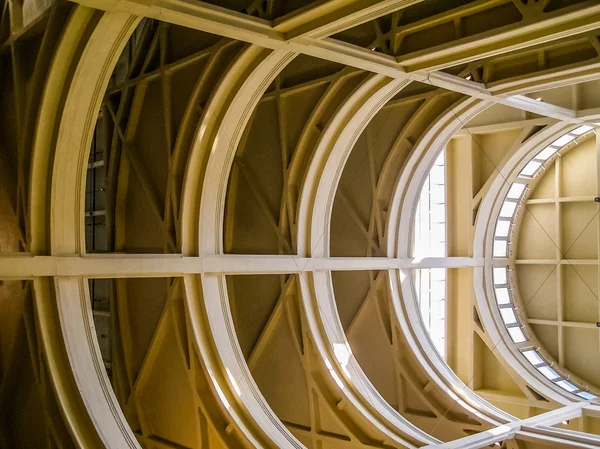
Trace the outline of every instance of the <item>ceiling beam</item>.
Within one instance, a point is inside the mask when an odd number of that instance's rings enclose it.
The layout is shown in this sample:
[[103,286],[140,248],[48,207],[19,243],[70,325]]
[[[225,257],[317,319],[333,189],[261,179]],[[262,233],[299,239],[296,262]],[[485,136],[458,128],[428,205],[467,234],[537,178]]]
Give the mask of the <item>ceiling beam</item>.
[[[284,27],[285,32],[279,30],[284,22],[273,27],[271,22],[201,2],[186,0],[164,0],[156,1],[128,0],[74,0],[83,5],[111,12],[125,12],[135,15],[147,17],[255,44],[270,49],[282,49],[323,59],[399,79],[411,79],[459,93],[505,105],[537,114],[574,123],[584,122],[584,118],[578,117],[576,111],[541,102],[522,96],[513,95],[505,91],[500,95],[495,95],[483,85],[457,76],[433,71],[439,67],[437,60],[429,58],[429,53],[421,52],[424,61],[419,61],[419,70],[409,73],[394,57],[329,38],[312,38],[312,31],[294,35],[294,28]],[[460,57],[451,62],[447,59],[446,66],[481,59],[480,50],[495,55],[562,38],[600,27],[600,5],[593,5],[569,13],[509,29],[508,35],[513,39],[522,39],[519,45],[512,43],[501,44],[506,36],[494,38],[494,50],[490,53],[489,47],[491,37],[483,40],[472,37],[468,43],[470,58]],[[305,20],[296,19],[300,27],[319,31],[318,36],[327,35],[320,24],[316,10],[311,13],[306,12]],[[366,13],[355,12],[358,21],[364,20],[370,13],[370,19],[393,7],[389,1],[373,2]],[[345,9],[340,1],[328,13],[334,15]],[[341,18],[336,19],[330,18],[342,28],[350,23]],[[349,8],[356,8],[360,2],[345,5]],[[510,92],[519,90],[522,86],[517,83]],[[545,84],[548,88],[552,83],[550,75]],[[557,75],[557,82],[563,81],[563,75]]]
[[424,54],[420,50],[397,58],[398,62],[408,71],[427,70],[439,70],[480,59],[487,58],[573,36],[600,28],[600,5],[596,2],[588,2],[587,6],[581,8],[568,10],[558,10],[551,13],[536,14],[525,18],[519,22],[500,29],[474,35],[470,37],[448,42],[430,49]]
[[164,277],[206,273],[215,274],[278,274],[317,271],[356,271],[402,269],[451,268],[483,266],[483,259],[476,259],[468,257],[450,257],[410,259],[376,257],[370,258],[358,257],[310,258],[292,256],[246,255],[222,255],[191,257],[176,255],[110,254],[79,256],[31,256],[26,254],[0,255],[0,279],[27,279],[38,276],[81,276],[97,278]]
[[[545,126],[555,122],[548,118],[537,118],[535,119],[529,119],[516,121],[492,123],[484,125],[471,126],[463,128],[454,134],[453,138],[470,137],[473,135],[480,135],[491,134],[529,127],[540,126]],[[547,201],[553,202],[552,199]]]
[[364,23],[393,12],[414,5],[424,0],[330,0],[314,6],[310,5],[273,21],[274,29],[285,34],[286,39],[291,40],[303,37],[323,38],[357,26]]
[[500,95],[494,95],[482,84],[467,80],[460,77],[442,72],[432,72],[426,76],[424,80],[418,79],[418,80],[432,85],[480,99],[489,101],[547,117],[575,123],[583,122],[584,120],[577,117],[576,111],[536,100],[522,95],[512,95],[509,93],[504,93]]
[[583,403],[574,403],[576,404],[566,406],[529,418],[521,420],[517,420],[491,429],[452,441],[446,443],[426,446],[425,448],[450,449],[477,449],[490,446],[498,442],[514,438],[517,433],[524,427],[532,430],[534,436],[538,426],[551,426],[562,422],[563,421],[577,418],[582,415]]

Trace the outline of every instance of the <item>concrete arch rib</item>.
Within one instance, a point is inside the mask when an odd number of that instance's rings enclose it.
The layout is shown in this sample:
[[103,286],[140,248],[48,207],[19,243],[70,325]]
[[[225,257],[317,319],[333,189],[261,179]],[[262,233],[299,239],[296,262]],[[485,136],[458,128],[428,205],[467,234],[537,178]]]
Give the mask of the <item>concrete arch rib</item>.
[[[138,22],[139,18],[126,14],[104,14],[97,20],[96,12],[85,7],[77,6],[69,21],[50,72],[44,94],[36,136],[33,161],[35,165],[31,182],[37,188],[49,185],[49,162],[52,158],[53,129],[58,129],[51,179],[50,208],[49,212],[36,196],[41,193],[32,188],[32,233],[34,237],[34,251],[42,251],[46,245],[46,225],[50,219],[49,237],[52,254],[80,254],[83,247],[83,203],[85,168],[95,122],[101,99],[119,55]],[[86,279],[57,277],[52,281],[38,278],[35,282],[35,302],[40,324],[42,339],[52,380],[60,405],[75,442],[81,447],[140,448],[120,409],[103,366],[95,334]],[[60,108],[63,89],[71,73],[72,77],[62,112]],[[86,45],[78,60],[73,60],[78,44],[89,35]],[[56,119],[61,121],[58,128],[53,127]]]
[[[389,254],[399,255],[411,257],[411,239],[414,216],[421,184],[439,151],[456,131],[462,127],[468,120],[491,105],[487,102],[478,100],[461,100],[454,105],[428,128],[410,156],[395,188],[387,224],[388,234],[387,247]],[[433,346],[428,334],[422,325],[410,273],[392,270],[390,274],[390,289],[396,319],[406,338],[415,356],[429,377],[441,390],[446,392],[455,402],[469,413],[485,422],[496,425],[511,421],[513,417],[491,405],[470,390],[441,358]]]
[[[184,254],[214,255],[223,253],[223,233],[226,189],[234,156],[243,132],[262,95],[274,78],[293,58],[294,54],[284,51],[271,52],[256,46],[249,46],[234,64],[214,94],[198,128],[185,175],[182,217]],[[240,349],[231,316],[225,275],[206,275],[199,276],[185,276],[186,301],[199,353],[223,407],[246,440],[256,447],[301,448],[302,444],[285,428],[268,405],[254,381]],[[207,326],[202,319],[202,315],[206,317]]]
[[[301,192],[298,215],[298,255],[325,257],[329,255],[329,227],[335,193],[346,161],[357,139],[376,113],[396,94],[407,85],[409,81],[394,81],[381,76],[372,76],[360,85],[337,112],[324,132],[316,148]],[[352,355],[336,309],[330,272],[315,271],[310,278],[301,274],[301,296],[308,325],[319,356],[330,371],[329,375],[335,379],[345,400],[371,422],[390,444],[399,444],[408,447],[437,441],[407,421],[391,408],[374,388]]]

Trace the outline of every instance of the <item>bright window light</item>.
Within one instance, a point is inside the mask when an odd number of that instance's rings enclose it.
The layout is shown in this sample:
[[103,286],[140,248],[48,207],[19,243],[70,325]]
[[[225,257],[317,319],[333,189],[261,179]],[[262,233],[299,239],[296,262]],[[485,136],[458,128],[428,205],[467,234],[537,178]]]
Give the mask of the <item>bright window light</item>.
[[517,207],[517,203],[512,201],[504,201],[500,211],[500,217],[505,218],[512,218]]
[[508,237],[508,236],[510,229],[511,222],[507,220],[498,220],[496,226],[495,233],[495,237]]
[[520,176],[527,177],[533,177],[533,176],[541,166],[543,164],[542,163],[538,161],[532,160],[526,165],[520,173]]
[[496,257],[507,257],[507,252],[508,242],[505,240],[494,240],[493,247],[493,256]]
[[[447,253],[446,249],[445,166],[445,152],[441,151],[423,184],[416,212],[413,257],[445,257]],[[415,270],[414,276],[416,293],[422,318],[434,346],[442,357],[445,358],[445,347],[446,327],[445,323],[446,311],[446,270],[441,268]]]
[[415,286],[417,293],[417,297],[422,318],[425,326],[435,347],[442,357],[445,357],[445,334],[446,330],[445,321],[446,312],[445,297],[446,292],[445,277],[445,269],[423,269],[419,270],[415,270]]
[[431,203],[430,206],[430,214],[432,223],[444,223],[445,221],[445,205],[442,203]]
[[442,165],[434,165],[432,168],[429,176],[432,183],[435,184],[441,185],[445,184],[445,167]]
[[565,134],[551,144],[552,146],[561,147],[565,146],[566,145],[575,139],[575,136],[569,134]]
[[526,184],[520,183],[513,183],[509,189],[507,196],[507,198],[512,199],[520,199],[526,187]]
[[578,393],[575,394],[580,397],[587,400],[593,400],[597,398],[598,397],[588,392],[582,391]]
[[507,325],[513,324],[517,323],[517,321],[515,313],[512,307],[507,307],[505,308],[501,308],[500,311],[502,318],[503,322]]
[[545,161],[555,154],[558,150],[558,148],[555,148],[551,146],[550,146],[548,147],[547,147],[535,156],[535,159],[537,159]]
[[550,380],[555,380],[559,378],[560,378],[559,374],[554,370],[548,366],[546,364],[545,366],[537,367],[538,371],[545,377]]
[[493,268],[493,272],[494,284],[497,285],[503,285],[507,284],[507,269],[503,267],[495,267]]
[[496,295],[496,299],[498,303],[498,304],[503,305],[510,304],[510,298],[509,293],[507,288],[496,288],[495,291]]
[[578,387],[577,387],[568,381],[566,380],[561,380],[555,383],[563,389],[569,392],[574,392],[578,390]]
[[569,132],[578,136],[582,135],[593,129],[593,127],[588,125],[583,125]]
[[531,364],[535,366],[540,364],[545,362],[544,361],[535,350],[531,349],[530,350],[522,351],[522,353]]
[[413,257],[444,257],[446,254],[446,226],[445,222],[446,218],[444,173],[445,167],[445,152],[442,152],[431,169],[429,174],[423,184],[417,208],[415,219],[415,227]]
[[443,184],[431,184],[430,189],[431,196],[434,203],[444,204],[445,202],[445,185]]
[[523,343],[524,342],[528,340],[526,338],[520,327],[509,327],[511,328],[507,328],[509,334],[512,340],[515,344]]
[[433,268],[428,271],[430,271],[431,279],[434,282],[445,282],[445,269],[443,268]]

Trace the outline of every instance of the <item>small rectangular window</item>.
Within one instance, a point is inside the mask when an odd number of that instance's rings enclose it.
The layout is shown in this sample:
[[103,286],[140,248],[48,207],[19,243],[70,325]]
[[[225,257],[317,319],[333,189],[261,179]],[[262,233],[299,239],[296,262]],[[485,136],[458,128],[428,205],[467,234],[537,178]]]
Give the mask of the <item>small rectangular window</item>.
[[512,218],[517,207],[517,203],[513,201],[504,201],[500,211],[500,217],[505,218]]
[[578,390],[578,387],[577,387],[568,381],[566,380],[561,380],[555,383],[563,389],[569,392],[574,392]]
[[577,395],[578,396],[586,400],[593,400],[597,398],[598,397],[588,392],[582,391],[578,393],[576,393]]
[[507,241],[505,240],[494,240],[493,247],[493,256],[496,257],[507,257]]
[[516,344],[522,343],[528,340],[526,338],[520,327],[510,327],[512,328],[507,328],[512,341]]
[[561,147],[565,146],[566,145],[575,139],[575,136],[569,134],[565,134],[551,144],[552,146]]
[[536,368],[540,371],[540,373],[545,377],[550,380],[555,380],[559,378],[560,378],[559,374],[554,370],[548,366],[547,365]]
[[569,132],[578,136],[582,135],[592,130],[594,128],[591,126],[587,125],[583,125]]
[[431,170],[430,173],[430,179],[432,184],[436,184],[441,185],[445,184],[445,167],[442,165],[434,165]]
[[520,176],[532,178],[534,175],[540,167],[541,167],[542,163],[538,161],[532,160],[526,165],[520,173]]
[[494,284],[497,285],[503,285],[507,284],[507,269],[504,267],[494,267],[493,270]]
[[558,148],[555,148],[551,146],[549,146],[544,149],[534,157],[537,159],[545,161],[555,154],[558,150]]
[[545,362],[544,361],[535,350],[531,349],[530,350],[522,351],[522,353],[531,364],[535,366],[540,364]]
[[496,225],[495,234],[496,237],[508,237],[510,229],[511,222],[507,220],[498,220]]
[[504,308],[501,308],[500,311],[503,321],[506,325],[514,324],[518,322],[517,321],[516,316],[512,307],[508,307]]
[[510,298],[509,292],[507,288],[503,287],[504,288],[496,288],[495,290],[497,303],[500,305],[506,305],[511,303]]
[[526,187],[526,184],[520,183],[513,183],[509,189],[507,196],[507,198],[512,199],[520,199]]

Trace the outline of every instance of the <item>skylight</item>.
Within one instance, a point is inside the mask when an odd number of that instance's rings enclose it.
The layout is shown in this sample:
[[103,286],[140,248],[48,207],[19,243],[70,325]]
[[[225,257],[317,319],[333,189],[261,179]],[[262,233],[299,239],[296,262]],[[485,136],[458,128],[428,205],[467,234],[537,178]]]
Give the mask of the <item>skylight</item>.
[[534,160],[532,160],[524,167],[520,174],[522,176],[531,178],[537,171],[541,166],[542,162]]
[[493,249],[493,256],[496,257],[507,257],[507,243],[509,243],[505,240],[494,240]]
[[513,199],[517,200],[520,199],[527,186],[525,185],[527,184],[519,183],[513,183],[509,189],[507,196],[508,199]]
[[522,353],[531,364],[535,366],[544,363],[544,361],[535,350],[525,350],[527,351],[522,351]]
[[511,303],[508,288],[504,287],[500,288],[496,288],[495,290],[496,294],[496,298],[499,305],[506,305]]
[[547,147],[535,156],[535,159],[538,160],[546,161],[548,159],[558,151],[558,148],[557,148],[551,146]]
[[[514,344],[522,345],[529,340],[519,325],[518,314],[513,307],[515,302],[512,297],[512,290],[508,283],[508,266],[494,266],[492,269],[493,277],[494,293],[500,316],[505,326],[507,334]],[[511,239],[511,227],[518,207],[527,188],[527,184],[523,182],[515,182],[510,185],[500,209],[494,230],[492,254],[494,258],[508,258],[508,246]],[[594,127],[587,125],[581,125],[560,137],[534,156],[525,165],[517,177],[528,179],[533,178],[548,160],[552,158],[560,149],[574,141],[577,137],[592,131]],[[520,350],[524,357],[546,378],[565,391],[586,400],[593,400],[598,397],[581,388],[571,381],[564,378],[534,349]]]
[[511,338],[515,344],[516,344],[522,343],[528,340],[526,338],[520,327],[516,326],[508,328],[508,332]]
[[575,139],[575,136],[574,136],[570,134],[565,134],[551,144],[552,146],[561,147],[565,146],[566,145]]
[[[445,152],[441,151],[423,185],[416,212],[413,257],[446,257],[446,204],[445,165]],[[415,287],[422,319],[434,345],[441,356],[445,358],[446,346],[445,342],[446,330],[445,320],[446,316],[446,270],[441,268],[415,270]]]
[[496,227],[495,234],[496,237],[508,237],[508,236],[510,229],[511,222],[508,220],[498,220]]

